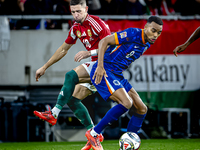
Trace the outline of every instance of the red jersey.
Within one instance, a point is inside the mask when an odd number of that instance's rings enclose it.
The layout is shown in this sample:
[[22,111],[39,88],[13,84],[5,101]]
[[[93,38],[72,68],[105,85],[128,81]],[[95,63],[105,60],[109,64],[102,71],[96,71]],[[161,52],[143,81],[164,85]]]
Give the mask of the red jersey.
[[[67,39],[64,41],[68,44],[75,44],[78,37],[84,45],[87,50],[90,51],[96,49],[98,49],[98,45],[99,41],[108,35],[112,34],[111,33],[108,25],[102,20],[99,17],[91,15],[87,15],[83,23],[81,24],[80,24],[76,22],[73,25],[70,30]],[[98,57],[99,56],[92,56],[92,61],[96,61]]]

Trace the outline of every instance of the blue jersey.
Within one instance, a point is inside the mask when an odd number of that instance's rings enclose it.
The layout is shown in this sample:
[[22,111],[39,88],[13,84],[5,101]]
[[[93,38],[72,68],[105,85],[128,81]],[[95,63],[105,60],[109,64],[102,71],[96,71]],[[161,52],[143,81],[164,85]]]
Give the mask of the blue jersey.
[[136,28],[130,28],[119,32],[115,33],[115,37],[116,45],[111,45],[106,51],[104,57],[104,67],[108,76],[108,77],[103,76],[102,81],[97,85],[95,84],[93,79],[92,78],[97,67],[97,62],[94,64],[90,73],[90,77],[93,84],[96,88],[97,90],[104,100],[107,100],[114,92],[120,88],[124,88],[128,94],[132,86],[124,77],[122,73],[124,70],[128,68],[130,64],[140,57],[150,46],[149,42],[145,43],[144,36],[144,30]]
[[104,66],[106,70],[109,70],[116,73],[121,73],[126,69],[127,69],[129,65],[141,56],[150,46],[149,42],[145,43],[143,29],[133,28],[129,28],[125,30],[122,30],[124,31],[114,33],[115,37],[116,45],[110,45],[109,47],[106,51],[104,57]]

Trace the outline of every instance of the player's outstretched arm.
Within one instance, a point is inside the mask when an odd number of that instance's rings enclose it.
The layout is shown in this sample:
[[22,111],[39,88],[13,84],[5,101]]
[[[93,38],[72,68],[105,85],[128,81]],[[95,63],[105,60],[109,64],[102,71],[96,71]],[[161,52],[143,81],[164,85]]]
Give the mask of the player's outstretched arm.
[[176,53],[179,53],[183,51],[187,48],[186,44],[184,44],[177,46],[173,51],[174,54],[177,58],[178,54]]
[[104,55],[108,45],[114,45],[116,44],[115,39],[114,33],[113,35],[111,35],[107,36],[100,41],[98,47],[99,47],[98,50],[98,63],[97,67],[93,76],[93,79],[95,79],[95,84],[99,84],[101,81],[103,76],[105,75],[107,77],[106,71],[105,71],[104,67],[103,63],[104,65]]
[[65,56],[70,48],[73,44],[68,44],[64,42],[56,51],[49,60],[48,60],[46,64],[45,64],[40,68],[36,71],[36,75],[35,76],[37,82],[41,76],[45,74],[46,69],[48,68],[55,63]]
[[177,57],[178,56],[177,53],[179,53],[183,51],[192,43],[199,38],[200,38],[200,27],[198,27],[189,38],[185,43],[181,45],[176,47],[173,51],[174,55]]

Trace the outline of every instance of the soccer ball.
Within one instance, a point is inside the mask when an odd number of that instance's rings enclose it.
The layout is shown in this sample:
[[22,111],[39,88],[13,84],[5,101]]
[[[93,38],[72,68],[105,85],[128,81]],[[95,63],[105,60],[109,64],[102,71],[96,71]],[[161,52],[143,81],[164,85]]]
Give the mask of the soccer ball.
[[140,138],[136,133],[132,132],[127,132],[125,133],[120,137],[119,142],[120,150],[138,150],[140,146],[141,142]]

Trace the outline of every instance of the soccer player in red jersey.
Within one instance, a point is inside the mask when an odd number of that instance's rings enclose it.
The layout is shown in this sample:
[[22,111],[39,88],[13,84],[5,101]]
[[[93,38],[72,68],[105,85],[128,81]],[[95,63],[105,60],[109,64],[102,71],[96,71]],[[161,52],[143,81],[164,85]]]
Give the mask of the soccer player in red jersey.
[[179,53],[185,50],[188,46],[199,38],[200,38],[200,27],[198,27],[189,38],[185,43],[176,47],[173,51],[174,54],[177,58],[177,55],[178,57],[177,52]]
[[[38,117],[46,121],[52,125],[55,125],[57,121],[57,118],[64,105],[67,104],[77,117],[80,121],[88,130],[95,126],[94,125],[86,108],[81,101],[82,100],[89,95],[92,94],[93,89],[97,90],[92,86],[90,78],[89,73],[93,65],[97,59],[97,54],[98,44],[100,40],[107,36],[111,34],[108,25],[97,16],[90,15],[87,13],[88,7],[85,0],[71,0],[70,5],[71,12],[75,21],[69,32],[68,36],[64,43],[60,46],[49,60],[42,67],[37,70],[35,77],[37,82],[39,79],[44,74],[47,69],[66,55],[71,46],[75,44],[78,37],[88,51],[81,51],[76,54],[74,58],[75,61],[78,62],[82,60],[91,56],[92,61],[83,64],[66,73],[64,83],[59,95],[57,99],[57,102],[54,108],[45,112],[34,111],[34,114]],[[91,147],[89,141],[82,150],[90,149]],[[103,139],[102,135],[99,140],[102,141]],[[84,84],[77,84],[82,83]]]

